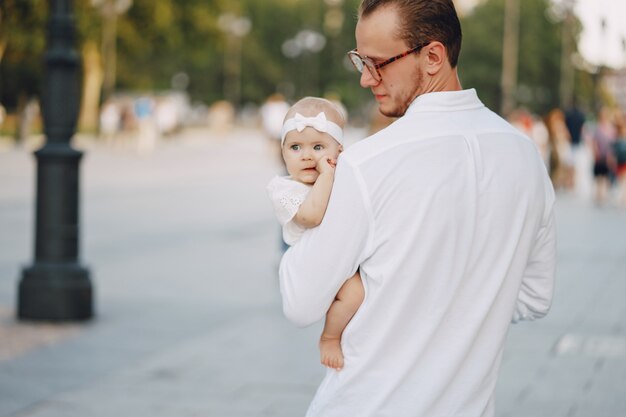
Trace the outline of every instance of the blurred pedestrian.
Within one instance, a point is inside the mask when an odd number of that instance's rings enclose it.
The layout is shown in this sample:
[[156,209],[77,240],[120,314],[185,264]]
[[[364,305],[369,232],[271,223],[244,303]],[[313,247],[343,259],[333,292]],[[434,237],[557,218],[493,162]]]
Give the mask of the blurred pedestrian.
[[597,204],[602,204],[606,202],[609,195],[611,178],[614,174],[615,164],[615,160],[612,151],[612,147],[616,137],[616,133],[610,109],[606,107],[602,107],[599,112],[597,122],[591,137],[594,164],[593,169],[595,192],[595,200]]
[[5,119],[6,117],[6,111],[3,105],[0,102],[0,131],[2,127]]
[[586,120],[586,115],[579,105],[578,100],[574,97],[573,105],[565,111],[565,120],[571,139],[571,144],[574,163],[574,187],[577,194],[583,197],[588,197],[590,194],[592,178],[590,168],[592,164],[591,159],[591,153],[584,138],[584,131]]
[[538,149],[543,162],[546,168],[549,168],[550,164],[550,157],[551,155],[550,150],[549,133],[546,125],[541,117],[535,114],[530,114],[531,133],[530,137],[535,144]]
[[550,153],[549,134],[544,122],[538,117],[527,110],[528,109],[520,108],[515,110],[509,115],[508,120],[511,124],[530,138],[532,139],[536,146],[546,167],[550,167]]
[[[283,237],[287,244],[294,246],[306,229],[317,227],[322,221],[331,194],[337,157],[343,149],[343,130],[345,126],[345,120],[342,109],[328,100],[314,97],[307,97],[297,102],[288,112],[282,129],[281,140],[282,153],[289,176],[285,177],[277,176],[268,184],[268,191],[278,219],[283,227]],[[364,292],[358,271],[357,271],[339,290],[326,315],[325,325],[319,342],[321,363],[329,368],[341,370],[344,361],[340,343],[343,331],[363,300]]]
[[586,117],[583,111],[579,107],[576,99],[574,99],[573,105],[568,109],[566,111],[564,115],[567,128],[571,138],[572,147],[576,148],[580,146],[582,141],[582,137],[583,127],[585,123]]
[[40,119],[41,115],[40,107],[38,98],[34,97],[30,97],[26,102],[20,114],[18,123],[17,134],[18,142],[22,143],[29,139],[35,126]]
[[548,130],[550,156],[549,159],[549,172],[555,188],[571,191],[574,186],[574,158],[569,131],[565,122],[565,118],[563,112],[559,109],[552,109],[546,117],[546,126]]
[[360,74],[360,85],[371,90],[382,114],[399,119],[377,133],[350,146],[339,156],[332,193],[321,225],[305,231],[299,242],[284,254],[279,271],[284,313],[297,325],[310,325],[322,318],[346,279],[359,270],[365,291],[365,300],[342,335],[344,366],[340,372],[329,370],[309,408],[307,417],[352,416],[432,417],[451,416],[494,417],[494,389],[510,322],[543,317],[549,309],[553,291],[555,256],[554,190],[538,152],[531,140],[483,105],[474,89],[462,90],[456,70],[461,43],[461,28],[452,0],[362,0],[356,27],[356,48],[347,54]]
[[122,117],[118,104],[111,100],[107,100],[103,105],[100,114],[100,137],[108,143],[112,144],[116,135],[120,129]]
[[172,98],[168,97],[163,97],[157,101],[155,111],[155,121],[158,132],[161,137],[169,136],[175,132],[179,125],[178,114],[176,104]]
[[617,135],[613,150],[616,163],[616,175],[618,187],[618,203],[622,208],[626,208],[626,119],[623,113],[620,113],[616,119],[616,131]]
[[282,165],[283,161],[281,153],[281,131],[284,119],[289,109],[289,106],[282,94],[276,93],[269,96],[259,110],[262,128],[268,140],[273,155],[276,155]]
[[138,125],[139,132],[137,142],[138,151],[140,155],[144,156],[152,152],[155,146],[156,142],[157,131],[154,119],[154,101],[149,97],[140,97],[134,101],[134,112]]
[[210,107],[208,113],[208,121],[211,130],[217,134],[223,136],[231,132],[235,125],[236,114],[236,110],[233,104],[225,100],[220,100],[213,103]]

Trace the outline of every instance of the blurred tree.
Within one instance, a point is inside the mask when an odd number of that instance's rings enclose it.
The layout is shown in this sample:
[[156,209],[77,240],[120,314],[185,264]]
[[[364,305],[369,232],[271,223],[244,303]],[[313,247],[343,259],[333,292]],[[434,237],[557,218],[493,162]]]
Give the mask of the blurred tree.
[[243,95],[245,99],[261,103],[269,95],[278,91],[289,98],[293,95],[295,88],[295,75],[292,70],[291,61],[282,53],[282,46],[285,41],[294,35],[298,28],[300,22],[297,12],[297,2],[282,0],[273,0],[265,2],[248,1],[243,11],[252,21],[252,30],[246,39],[243,51],[244,72],[243,77]]
[[[159,91],[171,89],[175,75],[184,73],[189,81],[185,88],[193,100],[208,103],[224,98],[224,85],[229,79],[225,62],[229,54],[229,36],[219,25],[220,16],[230,14],[247,18],[251,24],[250,31],[241,40],[241,91],[237,93],[243,103],[262,103],[267,96],[278,91],[292,100],[308,94],[338,96],[354,115],[364,115],[372,100],[370,92],[359,86],[358,76],[344,54],[355,46],[354,33],[358,0],[243,0],[236,2],[225,0],[133,0],[131,8],[117,18],[117,54],[116,87],[118,91]],[[28,97],[39,95],[48,3],[44,0],[5,0],[0,3],[0,100],[12,112]],[[517,103],[537,112],[543,112],[558,103],[559,91],[561,34],[560,23],[545,14],[551,0],[523,0],[521,4]],[[460,61],[460,76],[465,88],[476,87],[482,99],[492,108],[499,109],[504,0],[487,0],[478,5],[472,13],[462,18],[464,41]],[[103,79],[102,39],[103,19],[92,0],[74,0],[74,9],[77,20],[78,47],[82,54],[84,71],[81,127],[91,129],[97,122]],[[313,48],[300,45],[295,51],[293,41],[300,40],[303,30],[323,36],[323,43]],[[578,71],[576,75],[576,91],[585,93],[589,88],[588,75]]]
[[250,63],[249,67],[252,71],[244,74],[244,98],[257,102],[274,92],[278,91],[291,100],[307,95],[330,96],[341,99],[348,108],[361,110],[371,98],[371,94],[359,86],[358,77],[351,64],[347,61],[346,52],[355,47],[354,33],[356,22],[356,11],[360,0],[273,0],[268,2],[251,1],[245,2],[245,12],[252,18],[253,28],[251,35],[247,38],[251,44],[244,52],[244,60]]
[[[187,74],[190,80],[188,91],[193,99],[206,102],[223,99],[223,85],[227,80],[224,61],[228,51],[228,35],[219,26],[220,15],[230,14],[248,18],[251,23],[251,31],[242,39],[242,84],[241,101],[260,103],[270,94],[279,91],[291,98],[305,94],[321,95],[333,91],[351,103],[363,102],[364,94],[354,73],[345,67],[345,52],[354,46],[355,13],[359,0],[278,0],[229,2],[225,0],[189,0],[185,2],[134,0],[133,7],[119,21],[118,28],[119,44],[118,87],[123,90],[144,89],[167,89],[174,74],[182,72]],[[325,35],[325,47],[317,53],[303,53],[296,57],[285,56],[283,45],[304,28]],[[334,25],[326,23],[329,10],[334,13]]]
[[360,0],[348,0],[341,2],[333,1],[326,1],[327,6],[324,11],[323,22],[328,41],[327,46],[322,52],[321,57],[323,63],[321,77],[322,91],[326,94],[337,94],[356,117],[369,118],[369,111],[374,101],[370,90],[361,88],[359,82],[359,75],[347,57],[347,52],[355,48],[355,37],[354,33],[357,20],[357,10]]
[[26,125],[27,119],[25,111],[29,101],[39,95],[43,64],[42,57],[45,45],[45,25],[47,17],[47,2],[36,0],[5,0],[0,3],[0,101],[6,108],[8,112],[16,114],[15,127],[15,134],[18,141],[26,134]]
[[[535,112],[542,114],[559,105],[559,91],[562,23],[549,18],[547,13],[551,5],[549,0],[524,0],[520,5],[519,53],[517,87],[515,98],[518,106],[524,106]],[[490,108],[499,109],[501,98],[500,74],[502,69],[502,44],[504,9],[504,0],[489,0],[476,7],[472,13],[463,18],[462,22],[464,33],[464,37],[460,60],[460,77],[465,88],[476,87],[482,99]]]
[[[18,140],[26,133],[26,127],[22,125],[28,121],[25,115],[26,106],[29,100],[36,99],[40,96],[43,67],[43,55],[46,44],[46,31],[48,15],[48,2],[43,0],[5,0],[0,3],[0,102],[5,106],[9,112],[16,114],[16,126],[15,133]],[[94,40],[98,38],[98,26],[87,0],[76,0],[74,6],[74,14],[77,18],[77,48],[83,44],[83,55]]]
[[78,126],[80,130],[94,131],[98,129],[101,94],[104,76],[101,46],[102,22],[102,16],[98,9],[94,7],[93,0],[74,0],[74,15],[76,19],[77,41],[76,49],[80,51],[82,58],[82,90],[81,103]]
[[221,94],[222,89],[217,87],[222,71],[219,49],[221,34],[217,25],[217,21],[221,12],[229,2],[222,0],[189,0],[182,2],[167,0],[154,1],[150,0],[134,0],[133,7],[119,20],[118,31],[119,43],[118,88],[125,90],[161,90],[171,88],[172,77],[179,72],[186,73],[190,79],[189,92],[195,99],[212,100],[218,98]]
[[492,109],[499,109],[501,92],[499,83],[502,66],[502,46],[504,11],[504,0],[491,0],[476,7],[471,14],[465,16],[462,20],[463,40],[459,62],[459,76],[464,88],[476,88],[483,102]]

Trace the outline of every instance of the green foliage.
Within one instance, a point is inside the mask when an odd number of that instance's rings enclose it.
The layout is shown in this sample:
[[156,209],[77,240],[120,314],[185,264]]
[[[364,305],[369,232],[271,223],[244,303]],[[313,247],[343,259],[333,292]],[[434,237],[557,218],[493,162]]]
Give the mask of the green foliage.
[[[132,7],[117,18],[117,89],[124,91],[157,91],[171,88],[171,79],[176,73],[185,72],[189,77],[188,91],[193,99],[207,103],[224,98],[228,69],[233,56],[241,59],[241,103],[253,102],[259,104],[270,94],[280,90],[292,99],[305,95],[337,94],[352,111],[364,109],[371,100],[371,94],[359,86],[357,75],[346,61],[345,53],[354,47],[355,15],[359,0],[347,0],[333,3],[317,0],[243,0],[235,2],[228,0],[133,0]],[[0,3],[0,99],[5,106],[13,108],[20,94],[37,95],[40,89],[48,0],[5,0]],[[560,24],[550,21],[545,14],[550,0],[521,0],[518,102],[539,113],[558,104],[558,89],[560,73]],[[500,89],[504,0],[487,0],[462,20],[464,39],[459,68],[464,88],[476,87],[482,99],[496,111],[500,106]],[[91,0],[73,0],[77,31],[77,50],[86,40],[100,45],[103,27],[102,16],[92,5]],[[283,44],[304,29],[325,33],[326,45],[320,52],[305,52],[288,58],[283,51]],[[219,25],[219,17],[226,13],[247,17],[251,22],[250,32],[241,38],[241,55],[233,47],[233,42]],[[589,90],[589,78],[577,74],[582,89]]]
[[90,4],[92,0],[73,0],[73,14],[75,19],[77,42],[77,48],[88,40],[94,40],[99,41],[100,39],[102,28],[102,20],[100,12]]
[[44,0],[4,0],[0,5],[0,102],[10,110],[16,109],[19,101],[23,102],[30,96],[38,95],[42,77],[43,62],[42,57],[45,46],[45,29],[48,2]]
[[526,88],[528,93],[524,95],[518,88],[518,102],[535,110],[540,114],[544,114],[551,109],[559,106],[559,92],[561,45],[561,25],[550,21],[547,17],[546,11],[549,6],[549,0],[526,0],[521,2],[519,57],[519,70],[518,77],[520,87]]
[[[46,44],[46,31],[49,14],[49,0],[5,0],[0,3],[0,101],[9,111],[13,111],[28,98],[40,95],[44,65],[43,56]],[[100,34],[99,17],[87,0],[75,0],[74,7],[76,22],[76,37],[78,45],[88,39],[97,39]]]
[[489,107],[495,110],[500,109],[500,96],[501,92],[500,83],[502,64],[502,49],[504,5],[503,0],[489,1],[477,7],[472,14],[462,20],[463,40],[459,63],[459,76],[464,88],[476,88],[483,102]]
[[[544,114],[550,109],[559,106],[559,92],[561,45],[561,23],[550,20],[547,11],[550,6],[550,0],[520,0],[519,34],[518,87],[516,97],[518,104],[540,114]],[[504,0],[488,0],[477,7],[471,15],[465,17],[462,21],[464,35],[463,46],[460,59],[460,77],[465,88],[476,88],[482,100],[492,109],[499,110],[501,101],[502,42],[504,27]],[[579,22],[574,35],[581,31]]]

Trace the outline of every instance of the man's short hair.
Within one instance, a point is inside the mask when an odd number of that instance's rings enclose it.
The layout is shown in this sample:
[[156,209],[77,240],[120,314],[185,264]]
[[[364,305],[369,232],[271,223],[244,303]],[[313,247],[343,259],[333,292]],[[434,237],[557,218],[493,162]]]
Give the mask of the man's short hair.
[[396,7],[401,21],[401,26],[398,30],[398,36],[406,42],[408,46],[413,47],[426,42],[439,41],[446,47],[448,59],[453,68],[457,66],[462,40],[461,26],[452,0],[362,0],[359,10],[359,17],[366,17],[382,6]]

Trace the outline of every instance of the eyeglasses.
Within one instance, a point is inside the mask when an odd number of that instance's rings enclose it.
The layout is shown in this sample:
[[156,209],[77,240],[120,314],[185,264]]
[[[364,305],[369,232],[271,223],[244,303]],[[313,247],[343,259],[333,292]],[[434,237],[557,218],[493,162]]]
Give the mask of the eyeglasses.
[[366,56],[362,56],[358,54],[357,49],[348,52],[347,54],[350,60],[358,72],[361,74],[366,66],[372,77],[378,82],[382,81],[382,77],[379,70],[385,66],[406,56],[418,51],[431,42],[426,42],[415,47],[405,52],[377,64],[370,58]]

